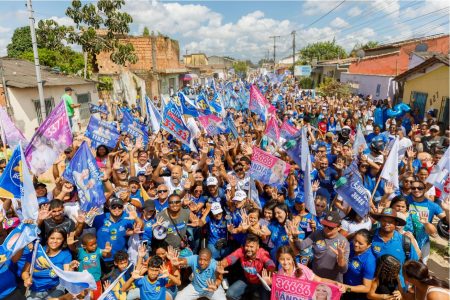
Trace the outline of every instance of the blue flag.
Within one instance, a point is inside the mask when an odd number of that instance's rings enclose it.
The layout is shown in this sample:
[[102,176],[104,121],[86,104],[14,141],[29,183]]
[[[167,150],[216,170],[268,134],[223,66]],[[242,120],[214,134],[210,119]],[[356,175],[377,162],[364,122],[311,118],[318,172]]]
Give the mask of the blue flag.
[[100,172],[95,159],[85,141],[83,142],[66,168],[63,174],[64,178],[77,187],[78,195],[80,202],[80,207],[82,211],[89,212],[90,209],[95,207],[100,209],[106,201]]
[[308,211],[313,215],[317,215],[316,214],[314,199],[312,188],[311,179],[311,173],[312,169],[311,162],[311,158],[308,150],[308,154],[306,155],[306,159],[302,160],[306,160],[304,174],[304,192],[305,206]]
[[21,163],[22,165],[21,153],[19,145],[17,145],[2,174],[0,178],[0,197],[11,199],[15,198],[20,199],[23,192],[22,180],[21,171]]
[[205,92],[201,92],[198,96],[196,100],[196,104],[200,112],[205,115],[212,114],[209,102],[208,101],[207,96],[203,93]]
[[141,137],[143,141],[144,146],[146,146],[147,145],[149,140],[148,135],[147,127],[138,120],[135,119],[129,112],[125,110],[123,113],[122,125],[121,127],[123,131],[125,131],[136,139],[137,138]]
[[160,129],[160,124],[162,119],[160,113],[148,96],[145,96],[148,118],[151,125],[152,130],[154,133],[159,131]]
[[36,224],[28,224],[22,223],[10,232],[0,247],[0,269],[4,263],[9,260],[19,251],[38,238],[38,230]]
[[21,205],[21,209],[20,214],[21,220],[32,220],[35,222],[37,221],[39,212],[39,206],[33,182],[32,176],[28,168],[28,166],[25,160],[25,156],[23,152],[20,143],[19,145],[21,157],[21,170],[22,186]]
[[181,92],[180,93],[179,91],[178,96],[182,109],[182,113],[185,115],[190,115],[194,117],[198,117],[200,115],[199,114],[196,107],[195,108],[195,104],[191,102],[192,101]]
[[341,177],[335,184],[334,188],[338,195],[342,197],[344,201],[348,203],[352,208],[359,216],[364,217],[368,214],[370,207],[370,202],[371,194],[369,190],[367,190],[357,176],[348,176],[344,177]]
[[95,149],[100,145],[104,145],[110,148],[115,148],[118,140],[120,136],[120,133],[115,125],[111,122],[101,120],[94,116],[91,116],[89,123],[86,130],[85,135],[87,137],[92,141],[92,145]]
[[89,110],[91,114],[96,113],[102,113],[108,115],[109,113],[106,105],[98,105],[90,103],[89,104]]
[[192,148],[191,141],[192,143],[191,137],[191,133],[184,121],[181,113],[177,108],[176,104],[173,103],[173,101],[169,101],[169,102],[164,108],[162,119],[161,127],[183,143],[185,145]]
[[222,114],[224,112],[223,105],[221,101],[221,98],[217,92],[215,92],[212,99],[211,99],[210,103],[210,107],[214,112],[218,114]]
[[235,125],[232,117],[230,116],[232,115],[227,115],[227,117],[225,119],[225,123],[227,127],[228,127],[235,138],[236,140],[239,136],[239,134]]

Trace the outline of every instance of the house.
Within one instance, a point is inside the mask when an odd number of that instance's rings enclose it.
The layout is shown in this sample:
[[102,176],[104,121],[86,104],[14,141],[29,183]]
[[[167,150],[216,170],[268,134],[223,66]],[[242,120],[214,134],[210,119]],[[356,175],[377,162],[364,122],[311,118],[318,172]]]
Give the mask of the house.
[[[162,94],[171,94],[179,89],[182,85],[182,77],[189,71],[179,62],[180,52],[178,41],[169,38],[163,35],[152,35],[148,36],[124,36],[119,38],[119,42],[131,43],[139,60],[134,64],[129,64],[125,66],[119,66],[111,61],[109,52],[103,52],[95,56],[95,63],[99,76],[112,76],[116,81],[121,79],[120,73],[130,71],[145,81],[145,85],[140,84],[132,86],[122,84],[123,88],[136,88],[136,95],[144,93],[151,97],[157,96],[158,97]],[[130,104],[134,103],[135,99],[129,99]],[[145,86],[145,92],[138,89]],[[113,91],[117,94],[119,92]]]
[[[4,73],[4,77],[6,88],[0,83],[3,93],[0,98],[4,98],[0,103],[4,103],[8,111],[18,127],[23,132],[28,139],[34,134],[36,128],[43,122],[41,114],[38,90],[34,63],[24,60],[9,58],[1,58]],[[60,101],[66,87],[71,87],[74,91],[72,96],[75,103],[81,104],[80,108],[75,110],[75,113],[79,112],[79,118],[82,123],[87,122],[90,117],[89,107],[89,103],[98,103],[98,95],[96,82],[91,80],[86,80],[77,76],[69,76],[53,71],[50,68],[41,66],[41,75],[43,82],[46,112],[44,114],[49,115],[52,110]]]
[[399,84],[399,88],[403,102],[409,104],[414,109],[418,109],[420,117],[423,118],[426,111],[430,110],[434,110],[439,122],[443,122],[447,127],[449,123],[449,94],[449,59],[448,55],[438,54],[432,54],[420,53],[420,57],[425,58],[422,62],[408,70],[398,75],[393,79]]
[[397,84],[394,80],[394,77],[408,70],[411,56],[414,52],[425,51],[430,51],[440,53],[448,53],[449,49],[449,35],[440,34],[426,37],[411,39],[383,45],[371,49],[365,50],[364,57],[359,58],[352,62],[348,68],[348,72],[341,73],[341,82],[349,82],[354,88],[354,92],[359,94],[368,95],[372,95],[373,99],[384,99],[388,97],[394,98],[398,97]]
[[332,78],[339,81],[342,73],[347,72],[349,67],[351,63],[357,60],[357,58],[350,57],[345,59],[335,59],[331,60],[319,61],[313,64],[311,73],[311,77],[313,81],[313,85],[317,87],[319,85],[324,82],[325,78]]
[[187,69],[189,69],[189,74],[183,79],[187,83],[199,83],[203,85],[206,83],[206,78],[213,76],[213,67],[209,65],[208,57],[203,53],[190,53],[192,54],[187,54],[183,56],[183,61]]
[[229,74],[229,71],[233,68],[233,64],[237,61],[232,58],[224,56],[209,56],[208,59],[208,63],[212,68],[214,78],[227,79]]

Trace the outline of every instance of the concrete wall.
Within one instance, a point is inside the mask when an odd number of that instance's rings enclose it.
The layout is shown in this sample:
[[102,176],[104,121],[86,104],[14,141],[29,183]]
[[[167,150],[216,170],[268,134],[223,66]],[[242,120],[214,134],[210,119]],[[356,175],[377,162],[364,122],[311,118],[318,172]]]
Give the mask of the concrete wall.
[[[356,93],[366,95],[372,95],[374,100],[380,99],[384,99],[388,97],[393,98],[396,88],[396,83],[391,76],[367,75],[356,74],[342,73],[340,78],[342,83],[350,83],[354,88]],[[377,88],[379,84],[379,93],[377,93]]]
[[[30,139],[39,125],[37,115],[33,101],[34,100],[39,99],[38,90],[37,88],[25,88],[21,89],[8,87],[8,91],[10,99],[10,103],[13,110],[14,118],[17,126],[24,134],[27,139]],[[98,92],[95,83],[90,83],[88,84],[71,86],[74,91],[72,96],[76,104],[77,102],[77,98],[75,94],[81,94],[90,93],[91,103],[98,103]],[[53,97],[55,106],[60,102],[61,97],[64,93],[65,84],[61,86],[44,87],[44,97],[47,98]],[[75,109],[75,117],[80,116],[79,109]]]

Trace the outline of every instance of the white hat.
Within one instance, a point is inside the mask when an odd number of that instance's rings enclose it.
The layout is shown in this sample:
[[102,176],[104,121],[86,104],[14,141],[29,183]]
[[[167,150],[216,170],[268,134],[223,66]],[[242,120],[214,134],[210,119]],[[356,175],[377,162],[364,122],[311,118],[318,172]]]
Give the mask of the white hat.
[[209,186],[218,185],[218,181],[217,178],[213,177],[208,177],[206,181],[206,185]]
[[235,192],[235,195],[233,199],[231,200],[236,201],[241,201],[247,198],[247,194],[243,191],[239,190]]
[[433,130],[440,131],[440,129],[438,125],[432,125],[430,128],[430,130]]
[[211,205],[211,212],[215,215],[216,215],[223,212],[221,205],[219,202],[213,202]]

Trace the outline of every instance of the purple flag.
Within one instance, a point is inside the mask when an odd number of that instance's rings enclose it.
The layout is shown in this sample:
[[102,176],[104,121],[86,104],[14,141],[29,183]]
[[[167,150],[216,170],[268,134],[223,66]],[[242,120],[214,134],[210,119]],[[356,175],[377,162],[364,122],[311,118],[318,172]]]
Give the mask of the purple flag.
[[3,107],[0,107],[0,114],[1,136],[4,143],[9,145],[11,149],[15,148],[20,142],[23,146],[26,142],[26,139],[23,134],[15,125],[9,117],[6,111]]
[[37,130],[33,136],[25,152],[26,159],[30,167],[31,172],[36,175],[40,175],[49,169],[61,153],[72,144],[72,134],[66,109],[64,101],[61,101],[53,110],[50,114]]

